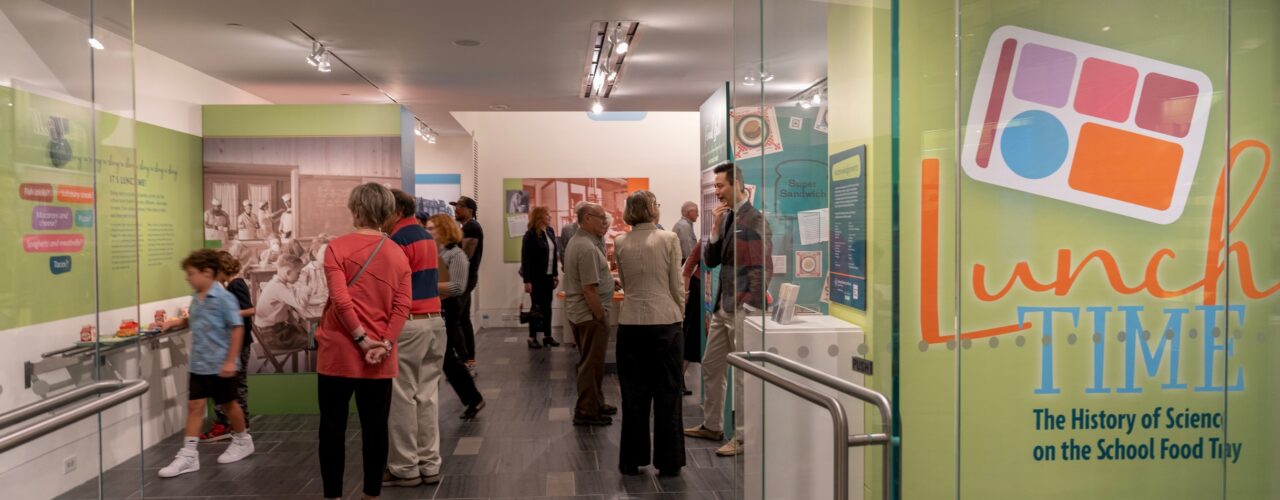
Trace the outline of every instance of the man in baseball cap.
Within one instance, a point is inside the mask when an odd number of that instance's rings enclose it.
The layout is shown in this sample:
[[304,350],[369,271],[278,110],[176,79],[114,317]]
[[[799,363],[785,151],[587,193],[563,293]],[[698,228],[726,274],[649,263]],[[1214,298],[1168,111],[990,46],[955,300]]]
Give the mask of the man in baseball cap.
[[[450,205],[456,208],[464,208],[470,211],[470,218],[474,218],[476,209],[478,208],[476,202],[471,198],[466,196],[462,196],[455,202],[450,202]],[[456,217],[460,223],[465,223],[461,215],[456,215]]]
[[460,324],[463,335],[463,349],[459,349],[459,354],[465,361],[474,378],[475,374],[476,354],[475,348],[474,329],[471,317],[471,302],[472,294],[478,282],[478,273],[484,250],[484,236],[482,228],[475,217],[477,209],[476,201],[466,196],[461,196],[457,201],[449,203],[455,208],[455,218],[461,225],[463,236],[462,247],[469,260],[468,280],[461,298],[461,313]]

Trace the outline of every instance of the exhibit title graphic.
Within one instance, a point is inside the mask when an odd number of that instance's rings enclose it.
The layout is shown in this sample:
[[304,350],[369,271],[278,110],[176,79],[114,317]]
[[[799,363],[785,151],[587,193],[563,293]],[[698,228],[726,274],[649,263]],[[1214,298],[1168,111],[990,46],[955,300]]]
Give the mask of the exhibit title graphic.
[[[1278,293],[1280,284],[1258,279],[1248,236],[1235,232],[1263,190],[1270,164],[1270,148],[1261,141],[1246,139],[1232,145],[1205,212],[1207,230],[1199,244],[1188,246],[1205,252],[1181,259],[1173,247],[1157,246],[1140,261],[1100,247],[1083,251],[1061,248],[1013,262],[1006,275],[975,262],[965,287],[980,304],[1008,303],[1009,322],[948,335],[941,332],[939,312],[939,159],[925,158],[922,164],[920,320],[923,346],[988,339],[994,347],[998,337],[1026,333],[1038,344],[1036,382],[1029,395],[1029,420],[1039,432],[1068,431],[1059,441],[1034,446],[1030,453],[1035,461],[1239,460],[1245,444],[1224,439],[1225,415],[1220,407],[1206,411],[1131,397],[1149,392],[1216,393],[1245,391],[1248,367],[1239,356],[1240,332],[1249,322],[1249,304]],[[1187,205],[1205,136],[1213,85],[1203,72],[1110,49],[1007,25],[996,30],[989,42],[974,91],[960,163],[967,176],[978,181],[1078,206],[1065,208],[1085,217],[1100,211],[1127,217],[1131,224],[1159,224],[1173,232]],[[1065,394],[1114,395],[1116,399],[1089,399],[1102,407],[1053,408],[1055,397]],[[1245,188],[1236,169],[1237,160],[1250,151],[1263,159],[1252,184]],[[1059,351],[1075,344],[1076,332],[1084,333],[1087,355],[1061,358]],[[1227,301],[1223,283],[1228,281],[1244,300]],[[1036,305],[1026,297],[1050,296],[1053,305]],[[1084,303],[1063,306],[1058,298],[1082,297]],[[1182,249],[1188,238],[1170,236]],[[1118,333],[1107,325],[1122,324]]]
[[[1212,87],[1208,77],[1198,71],[1052,35],[1006,26],[993,33],[978,77],[961,164],[971,179],[1129,217],[1137,223],[1171,224],[1182,215],[1203,142]],[[1097,249],[1079,257],[1068,248],[1057,249],[1052,277],[1036,277],[1031,260],[1018,261],[1007,278],[989,276],[986,264],[973,264],[971,291],[983,303],[997,303],[1016,289],[1068,297],[1085,270],[1100,267],[1116,297],[1143,295],[1160,300],[1200,294],[1195,307],[1162,307],[1163,329],[1141,321],[1147,306],[1088,304],[1073,307],[1018,305],[1013,323],[959,335],[963,339],[987,338],[1029,330],[1038,323],[1043,336],[1038,395],[1059,394],[1053,341],[1055,319],[1068,318],[1075,329],[1092,330],[1094,342],[1091,384],[1081,390],[1090,394],[1142,392],[1137,376],[1142,367],[1151,378],[1168,365],[1162,390],[1239,391],[1245,386],[1243,365],[1222,380],[1222,356],[1234,356],[1236,339],[1213,333],[1223,325],[1244,326],[1248,312],[1244,304],[1223,305],[1219,286],[1234,256],[1232,280],[1250,300],[1270,296],[1280,289],[1280,284],[1258,285],[1254,278],[1247,241],[1226,242],[1222,225],[1228,205],[1225,190],[1235,160],[1245,151],[1256,147],[1268,159],[1249,196],[1231,215],[1230,230],[1242,221],[1265,182],[1270,150],[1260,141],[1243,141],[1233,147],[1214,194],[1205,246],[1206,261],[1196,281],[1175,283],[1161,268],[1178,257],[1173,248],[1158,248],[1145,262],[1137,280],[1108,249]],[[1122,384],[1113,388],[1104,380],[1107,323],[1118,317],[1125,327],[1115,338],[1124,343]],[[922,284],[937,291],[937,208],[925,206],[924,275],[933,284]],[[954,339],[937,332],[936,301],[926,288],[922,292],[933,307],[923,307],[926,343],[941,343]],[[925,160],[925,204],[937,203],[937,164]],[[1183,366],[1191,361],[1202,364],[1202,379],[1193,384],[1185,380]],[[1182,359],[1195,350],[1184,348],[1197,329],[1204,349],[1199,359]]]

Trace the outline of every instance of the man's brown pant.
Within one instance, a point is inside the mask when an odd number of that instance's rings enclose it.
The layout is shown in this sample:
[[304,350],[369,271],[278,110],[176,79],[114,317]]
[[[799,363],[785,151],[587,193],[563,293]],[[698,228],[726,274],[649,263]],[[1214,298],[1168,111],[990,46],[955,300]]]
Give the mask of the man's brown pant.
[[577,416],[593,417],[600,415],[600,407],[605,403],[602,387],[605,361],[609,339],[609,328],[604,320],[593,320],[582,323],[571,323],[575,341],[580,353],[580,359],[577,366],[577,384],[578,396],[575,412]]

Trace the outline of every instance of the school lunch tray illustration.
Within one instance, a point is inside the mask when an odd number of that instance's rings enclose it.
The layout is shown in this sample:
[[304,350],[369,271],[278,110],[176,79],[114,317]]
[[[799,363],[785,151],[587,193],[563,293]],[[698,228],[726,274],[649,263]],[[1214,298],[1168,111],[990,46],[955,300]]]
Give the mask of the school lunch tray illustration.
[[975,180],[1159,224],[1176,222],[1185,207],[1204,141],[1213,88],[1210,79],[1200,71],[1104,47],[1012,26],[997,28],[989,41],[972,97],[963,146],[961,164],[965,173]]

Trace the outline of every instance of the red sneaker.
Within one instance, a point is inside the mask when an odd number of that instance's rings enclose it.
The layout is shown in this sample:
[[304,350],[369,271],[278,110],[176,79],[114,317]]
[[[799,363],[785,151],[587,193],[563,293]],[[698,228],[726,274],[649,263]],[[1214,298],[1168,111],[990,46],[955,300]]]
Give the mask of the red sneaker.
[[230,427],[220,423],[215,423],[208,432],[205,433],[200,436],[200,442],[205,443],[232,439]]

